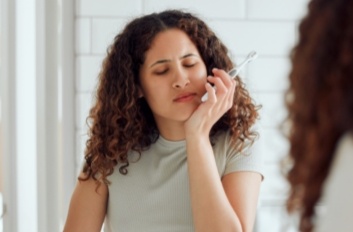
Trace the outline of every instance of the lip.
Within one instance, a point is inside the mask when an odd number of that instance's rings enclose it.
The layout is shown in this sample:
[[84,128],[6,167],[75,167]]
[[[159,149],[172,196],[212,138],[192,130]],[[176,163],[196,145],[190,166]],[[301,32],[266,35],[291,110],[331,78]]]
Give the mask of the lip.
[[176,98],[173,99],[174,102],[186,102],[191,100],[195,98],[194,97],[198,94],[194,93],[181,93],[183,94],[179,94]]

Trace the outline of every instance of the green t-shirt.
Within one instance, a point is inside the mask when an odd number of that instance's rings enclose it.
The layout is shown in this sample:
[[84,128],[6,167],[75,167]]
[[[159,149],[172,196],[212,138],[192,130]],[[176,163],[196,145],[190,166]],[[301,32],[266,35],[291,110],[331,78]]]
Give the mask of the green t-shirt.
[[[140,158],[137,162],[130,162],[128,169],[128,174],[124,176],[119,173],[117,166],[113,174],[107,178],[112,182],[109,186],[109,195],[108,206],[105,224],[105,232],[111,232],[115,231],[132,232],[142,231],[145,232],[194,232],[191,206],[189,192],[189,185],[187,164],[186,141],[169,141],[161,137],[147,150],[143,152]],[[252,154],[249,146],[244,149],[241,153],[236,152],[234,148],[230,147],[230,138],[228,133],[220,133],[216,138],[213,148],[216,162],[219,172],[220,178],[229,173],[240,171],[252,171],[261,173],[261,158],[256,154]],[[138,156],[136,152],[131,152],[128,157],[135,160]]]

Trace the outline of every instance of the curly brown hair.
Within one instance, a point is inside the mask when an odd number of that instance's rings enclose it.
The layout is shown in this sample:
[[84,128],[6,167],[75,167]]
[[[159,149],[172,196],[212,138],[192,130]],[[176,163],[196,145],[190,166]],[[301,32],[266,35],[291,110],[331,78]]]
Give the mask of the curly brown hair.
[[299,28],[299,41],[292,51],[291,55],[292,69],[289,76],[290,86],[286,96],[286,102],[288,113],[290,150],[289,156],[292,166],[287,174],[287,178],[290,184],[290,193],[287,203],[287,211],[300,213],[300,222],[299,229],[303,232],[313,231],[314,225],[313,220],[316,214],[315,207],[321,196],[324,182],[329,173],[331,164],[334,158],[337,143],[343,134],[353,130],[353,13],[353,0],[312,0],[308,6],[308,12],[301,22]]
[[[108,49],[99,77],[95,104],[91,109],[88,119],[89,129],[89,138],[86,143],[85,158],[86,162],[83,169],[86,179],[91,178],[109,185],[107,177],[112,174],[116,165],[120,163],[119,171],[122,175],[127,173],[129,164],[128,151],[133,150],[140,154],[159,138],[159,133],[151,111],[145,99],[139,96],[139,70],[144,61],[146,52],[150,47],[153,40],[158,33],[175,27],[185,32],[197,47],[207,68],[207,73],[210,74],[213,67],[229,70],[234,66],[228,56],[228,50],[204,22],[190,13],[176,10],[170,10],[159,13],[155,13],[137,18],[128,23],[123,31],[115,37],[114,42]],[[234,141],[238,140],[237,144],[243,145],[245,140],[253,141],[257,134],[249,129],[258,117],[257,108],[253,103],[241,79],[237,77],[237,85],[234,98],[235,105],[212,127],[210,137],[221,131],[230,130]]]

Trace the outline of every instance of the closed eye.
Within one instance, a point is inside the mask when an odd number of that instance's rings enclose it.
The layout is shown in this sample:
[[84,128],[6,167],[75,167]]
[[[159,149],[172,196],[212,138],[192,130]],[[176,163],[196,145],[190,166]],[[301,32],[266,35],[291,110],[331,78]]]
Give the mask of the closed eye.
[[187,64],[184,64],[185,67],[192,67],[196,65],[196,63],[191,63]]
[[167,73],[168,71],[168,69],[163,69],[165,70],[157,71],[154,73],[157,75],[162,75]]

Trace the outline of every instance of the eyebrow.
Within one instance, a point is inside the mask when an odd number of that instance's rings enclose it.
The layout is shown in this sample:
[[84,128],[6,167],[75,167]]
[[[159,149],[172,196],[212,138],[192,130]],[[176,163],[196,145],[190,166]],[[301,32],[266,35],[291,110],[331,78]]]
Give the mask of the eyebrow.
[[[169,59],[161,59],[163,60],[159,60],[157,61],[151,65],[150,64],[150,68],[158,64],[169,62],[172,60]],[[192,53],[188,53],[188,54],[182,56],[178,59],[184,59],[191,56],[194,56],[198,57],[198,55]]]

